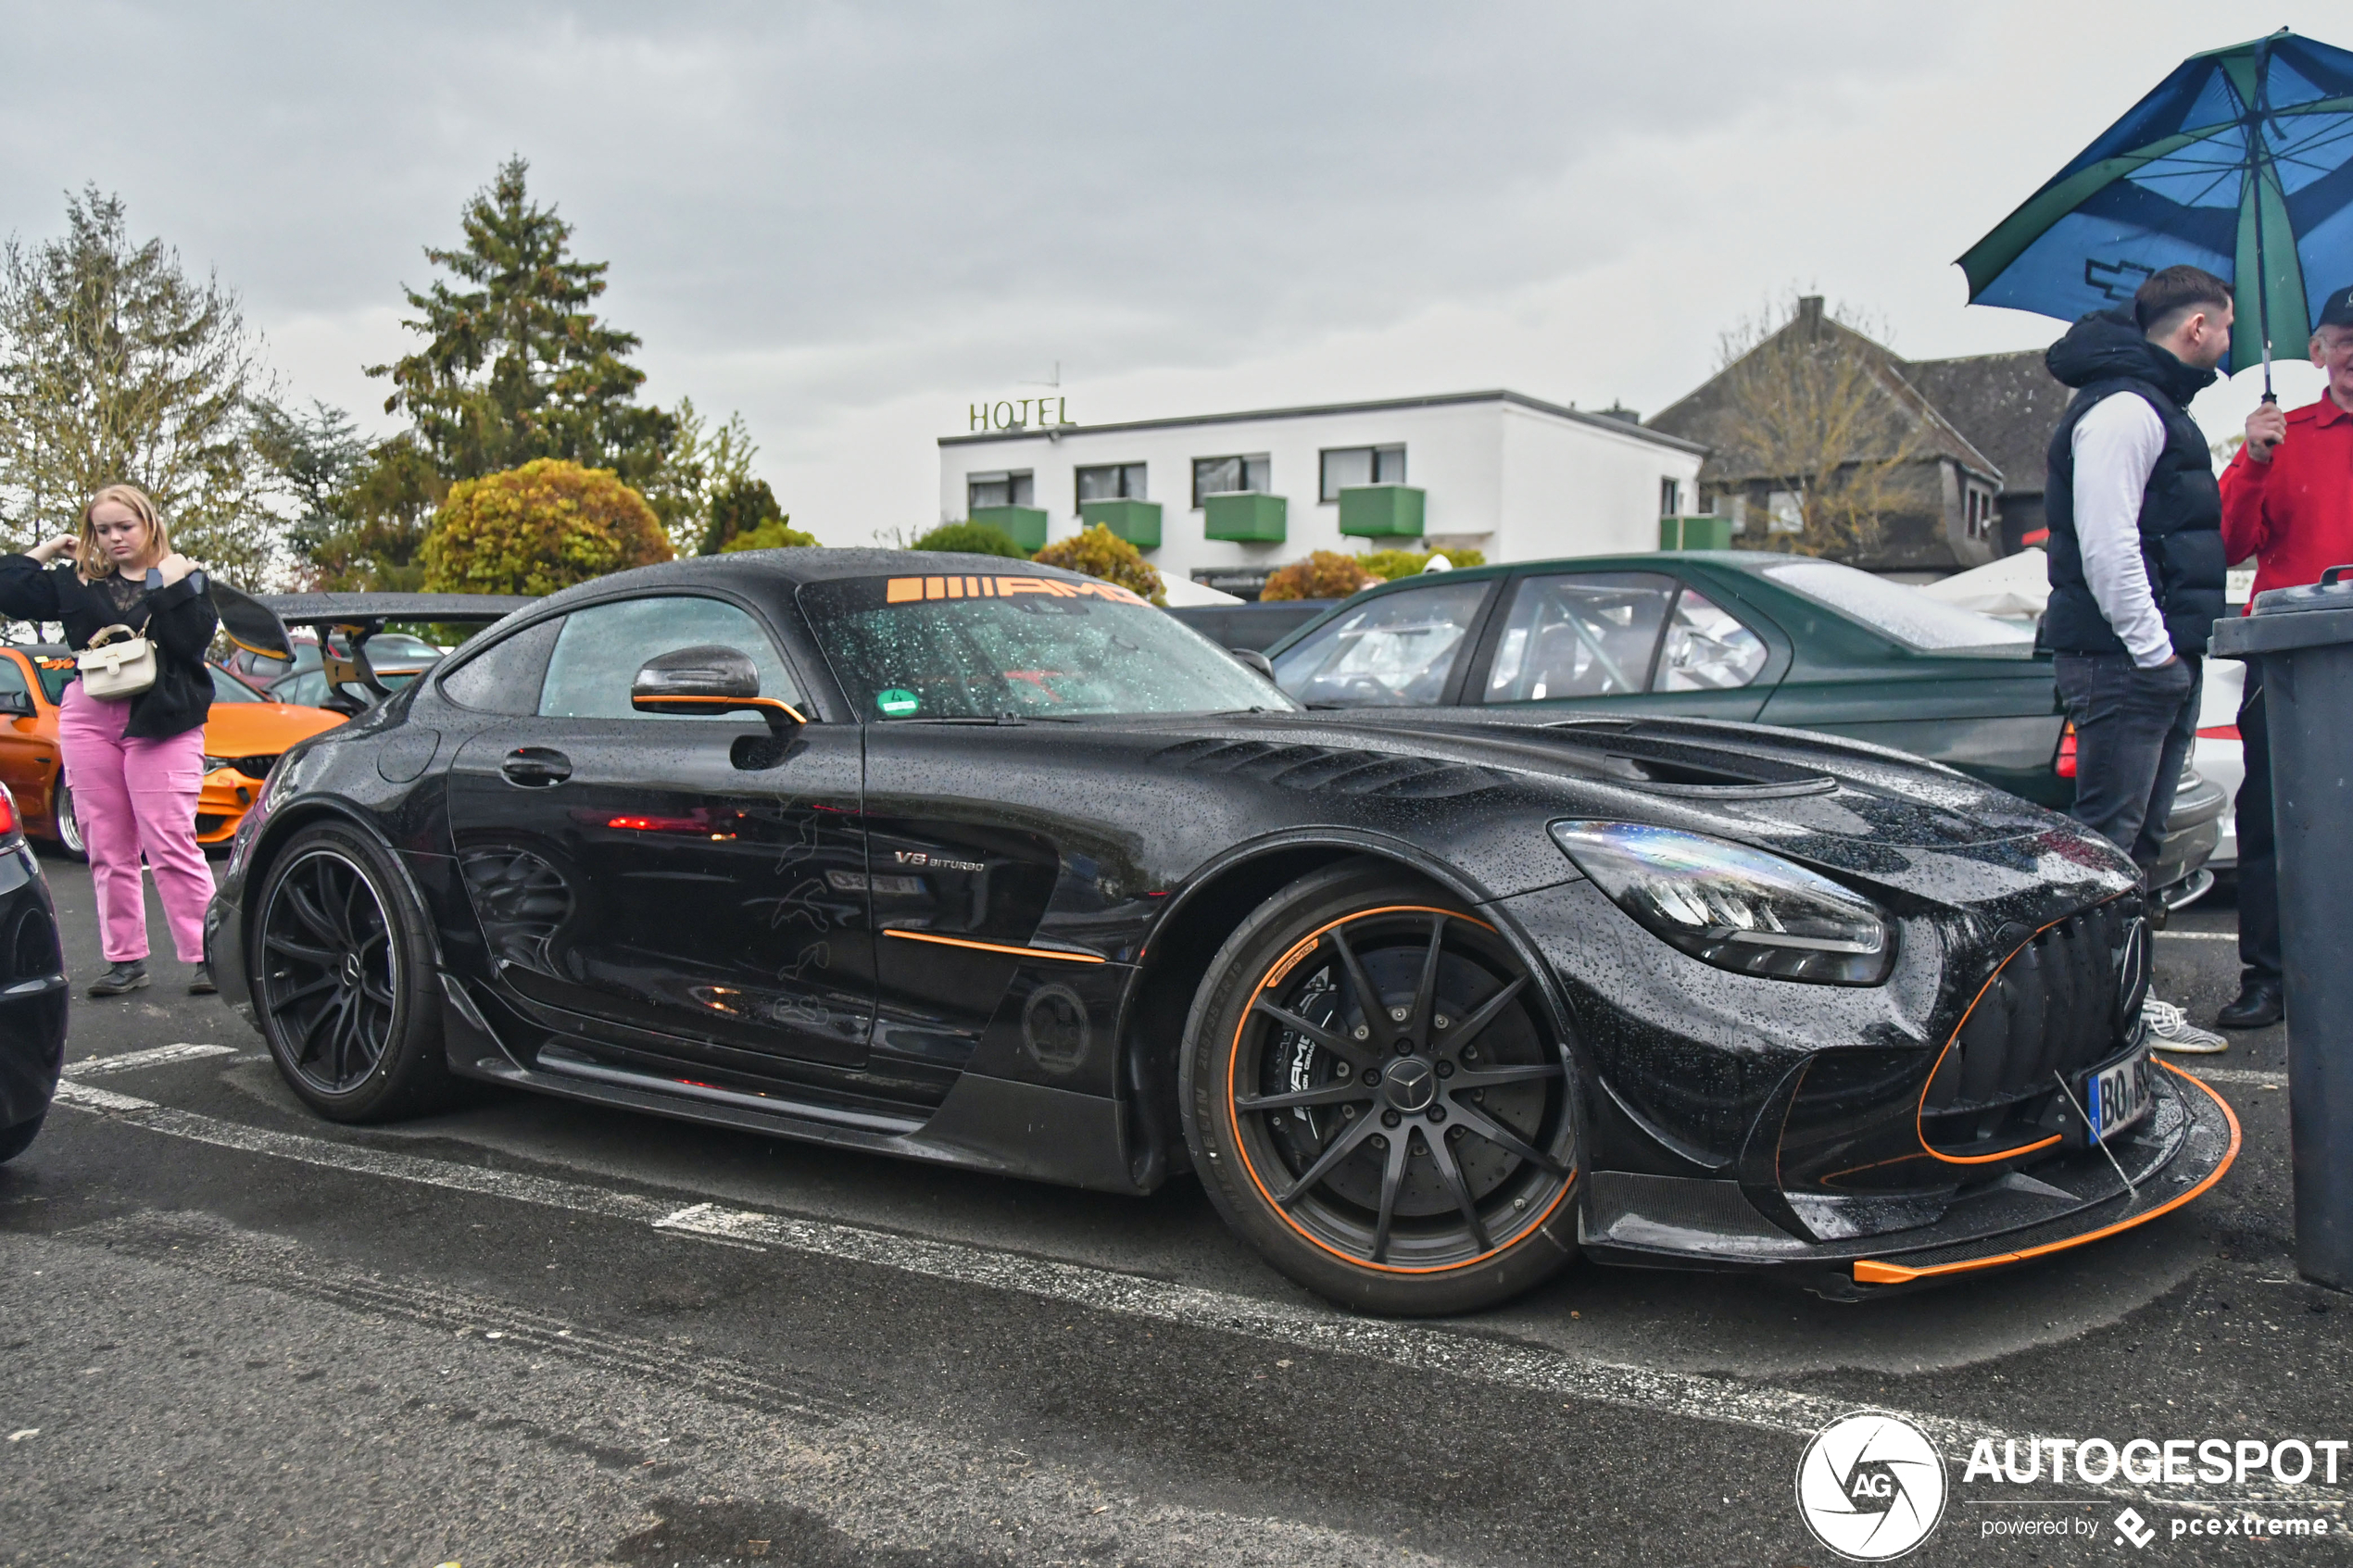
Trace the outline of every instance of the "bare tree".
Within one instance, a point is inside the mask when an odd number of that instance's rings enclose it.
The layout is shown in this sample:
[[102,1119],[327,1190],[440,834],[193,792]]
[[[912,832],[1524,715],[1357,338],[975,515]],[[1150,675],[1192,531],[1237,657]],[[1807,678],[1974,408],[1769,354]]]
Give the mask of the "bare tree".
[[1869,554],[1880,540],[1884,514],[1920,503],[1915,464],[1929,452],[1925,420],[1933,417],[1878,345],[1854,327],[1823,314],[1818,298],[1746,320],[1719,338],[1720,402],[1709,420],[1713,474],[1737,481],[1759,480],[1794,503],[1795,530],[1750,529],[1743,534],[1746,546],[1853,560]]
[[257,338],[244,324],[236,297],[214,278],[193,281],[160,240],[131,241],[120,199],[91,188],[68,200],[66,234],[28,247],[13,237],[0,252],[0,514],[19,545],[71,529],[89,495],[107,483],[133,483],[156,497],[182,551],[237,580],[258,583],[271,571],[283,526],[267,503],[273,480],[254,448],[255,408],[272,391]]

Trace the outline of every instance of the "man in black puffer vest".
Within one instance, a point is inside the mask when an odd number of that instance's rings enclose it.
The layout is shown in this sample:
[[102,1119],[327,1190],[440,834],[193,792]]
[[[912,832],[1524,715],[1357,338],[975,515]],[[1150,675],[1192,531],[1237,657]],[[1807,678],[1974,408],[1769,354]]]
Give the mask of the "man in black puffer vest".
[[[2230,288],[2209,273],[2184,265],[2158,271],[2136,292],[2133,312],[2100,312],[2082,319],[2045,356],[2051,373],[2077,392],[2048,448],[2049,598],[2045,625],[2059,691],[2077,733],[2077,794],[2072,814],[2147,866],[2154,861],[2195,734],[2204,656],[2213,622],[2223,610],[2226,560],[2221,532],[2221,499],[2208,439],[2185,409],[2193,395],[2212,383],[2230,341],[2233,308]],[[2208,1052],[2225,1048],[2221,1037],[2188,1025],[2178,1008],[2152,1001],[2146,1012],[2159,1048]]]

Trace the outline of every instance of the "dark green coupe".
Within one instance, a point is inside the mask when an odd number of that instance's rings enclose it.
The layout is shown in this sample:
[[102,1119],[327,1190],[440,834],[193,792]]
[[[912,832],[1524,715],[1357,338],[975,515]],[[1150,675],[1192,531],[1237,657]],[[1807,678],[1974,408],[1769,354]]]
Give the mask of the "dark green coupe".
[[[1309,707],[1470,708],[1504,721],[1609,714],[1733,721],[1830,733],[1926,757],[2051,809],[2065,809],[2074,797],[2073,759],[2048,652],[2037,652],[2030,630],[1942,603],[1912,588],[1833,562],[1764,551],[1652,553],[1516,563],[1410,577],[1367,589],[1292,632],[1267,650],[1278,684]],[[2201,866],[2217,843],[2223,791],[2185,773],[2153,879],[2177,907],[2209,884]]]

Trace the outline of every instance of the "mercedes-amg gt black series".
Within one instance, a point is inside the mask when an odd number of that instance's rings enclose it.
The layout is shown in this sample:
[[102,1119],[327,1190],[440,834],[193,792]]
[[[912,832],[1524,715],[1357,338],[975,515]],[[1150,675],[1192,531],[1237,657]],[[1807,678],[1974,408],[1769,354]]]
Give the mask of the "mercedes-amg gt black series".
[[207,927],[213,972],[308,1104],[339,1121],[389,1118],[434,1104],[453,1075],[742,1129],[1136,1195],[1190,1169],[1237,1230],[1293,1280],[1361,1311],[1440,1314],[1496,1303],[1584,1254],[1614,1263],[1779,1271],[1829,1295],[1857,1297],[2006,1264],[2143,1223],[2218,1180],[2238,1146],[2230,1110],[2197,1080],[2152,1067],[2138,1022],[2150,945],[2133,866],[2076,824],[1939,766],[1855,742],[1742,724],[1653,718],[1491,728],[1456,717],[1307,713],[1260,673],[1117,585],[992,558],[824,549],[739,554],[620,572],[525,608],[377,707],[288,752],[241,828]]

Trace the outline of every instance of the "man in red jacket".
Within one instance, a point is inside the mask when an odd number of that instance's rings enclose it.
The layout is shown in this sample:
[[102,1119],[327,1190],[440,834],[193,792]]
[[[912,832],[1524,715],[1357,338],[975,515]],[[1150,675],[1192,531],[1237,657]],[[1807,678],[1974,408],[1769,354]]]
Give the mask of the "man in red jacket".
[[[2246,444],[2221,477],[2222,531],[2229,559],[2259,558],[2253,592],[2315,583],[2328,567],[2353,563],[2353,287],[2328,295],[2309,344],[2310,360],[2329,376],[2325,393],[2315,404],[2289,412],[2264,403],[2246,421]],[[2260,661],[2249,660],[2238,723],[2246,762],[2236,809],[2242,994],[2217,1015],[2224,1028],[2257,1028],[2278,1022],[2283,1015],[2283,986],[2270,762]]]

